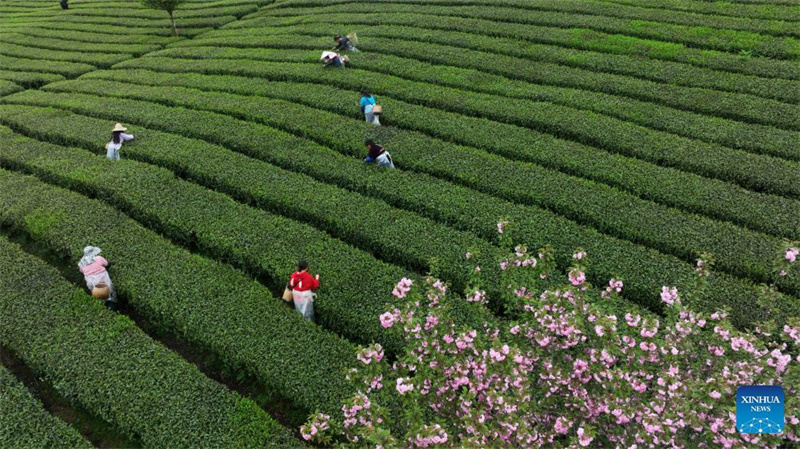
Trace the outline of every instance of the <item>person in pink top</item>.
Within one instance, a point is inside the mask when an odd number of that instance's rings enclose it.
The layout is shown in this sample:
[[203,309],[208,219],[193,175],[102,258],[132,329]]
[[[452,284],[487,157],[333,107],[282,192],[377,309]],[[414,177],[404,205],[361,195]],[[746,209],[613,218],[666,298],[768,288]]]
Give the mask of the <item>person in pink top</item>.
[[92,246],[88,246],[84,248],[84,254],[78,264],[79,269],[84,276],[88,288],[91,292],[97,284],[104,283],[108,286],[110,294],[105,303],[107,307],[113,310],[117,310],[117,300],[115,290],[108,273],[107,268],[109,263],[106,259],[99,255],[102,249]]

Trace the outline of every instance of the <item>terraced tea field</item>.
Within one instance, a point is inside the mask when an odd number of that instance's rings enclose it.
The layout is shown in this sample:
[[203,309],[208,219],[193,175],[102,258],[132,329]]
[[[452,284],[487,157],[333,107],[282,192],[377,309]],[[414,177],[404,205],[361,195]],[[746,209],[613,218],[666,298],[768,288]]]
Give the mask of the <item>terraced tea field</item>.
[[[392,300],[391,288],[403,276],[418,280],[432,269],[460,292],[468,280],[467,248],[489,258],[500,254],[497,221],[511,221],[516,239],[532,247],[553,245],[560,267],[568,267],[574,248],[583,247],[591,257],[589,281],[604,285],[611,276],[625,281],[624,307],[662,313],[658,293],[663,285],[690,288],[698,254],[711,253],[716,261],[706,298],[691,305],[704,311],[727,307],[735,324],[743,329],[762,319],[800,317],[799,277],[777,278],[774,268],[784,242],[800,240],[800,5],[790,0],[405,0],[190,0],[176,11],[179,35],[172,38],[167,15],[134,1],[72,0],[64,11],[55,0],[0,0],[0,349],[19,358],[73,405],[116,428],[135,447],[296,447],[298,418],[317,409],[333,414],[353,392],[341,373],[354,364],[354,345],[378,342],[392,354],[402,349],[401,337],[382,328],[377,318]],[[86,439],[47,414],[12,374],[0,366],[0,411],[0,431],[0,446],[88,446]],[[100,246],[124,306],[118,316],[90,299],[75,265],[86,245]],[[279,300],[287,278],[300,258],[308,259],[322,280],[314,325]],[[322,68],[318,57],[333,46],[331,36],[356,31],[359,42],[347,69]],[[120,162],[107,161],[103,147],[115,122],[123,122],[136,137],[122,147]],[[392,154],[396,171],[363,164],[365,137],[378,141]],[[364,122],[358,107],[360,89],[369,89],[385,109],[380,128]],[[494,309],[480,317],[454,303],[462,322],[504,318]],[[772,303],[759,302],[760,284],[777,282]]]

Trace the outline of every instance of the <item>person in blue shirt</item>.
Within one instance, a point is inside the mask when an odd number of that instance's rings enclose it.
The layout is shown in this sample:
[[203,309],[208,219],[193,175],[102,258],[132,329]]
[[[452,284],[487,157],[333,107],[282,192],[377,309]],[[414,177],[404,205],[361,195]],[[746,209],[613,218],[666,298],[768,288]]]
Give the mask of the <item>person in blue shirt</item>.
[[359,93],[363,96],[360,101],[360,107],[361,111],[365,116],[366,122],[377,126],[380,126],[379,116],[373,113],[373,108],[376,104],[375,98],[367,90],[363,90]]
[[395,168],[390,154],[381,146],[371,140],[367,140],[364,142],[369,154],[364,160],[365,163],[377,163],[378,166],[393,169]]

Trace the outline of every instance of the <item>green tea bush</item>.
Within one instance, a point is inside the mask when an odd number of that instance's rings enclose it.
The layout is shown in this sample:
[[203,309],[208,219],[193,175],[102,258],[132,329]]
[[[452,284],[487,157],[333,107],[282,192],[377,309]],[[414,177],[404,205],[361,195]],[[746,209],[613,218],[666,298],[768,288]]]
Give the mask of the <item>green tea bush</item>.
[[[110,102],[84,95],[33,92],[23,95],[15,94],[7,98],[17,103],[56,105],[87,115],[126,122],[206,140],[267,161],[288,169],[308,174],[320,180],[342,186],[368,196],[377,197],[397,207],[413,210],[420,214],[492,240],[496,238],[497,217],[506,217],[518,224],[519,240],[531,245],[551,244],[558,249],[557,258],[560,266],[568,266],[572,256],[568,248],[582,247],[602,255],[592,274],[602,283],[613,277],[625,279],[627,295],[646,307],[658,309],[660,305],[652,301],[662,285],[693,285],[695,275],[692,265],[650,249],[605,235],[536,207],[516,204],[419,173],[397,170],[364,170],[361,148],[340,153],[257,124],[245,122],[222,115],[123,99]],[[731,307],[735,322],[742,327],[764,318],[765,310],[753,311],[758,297],[757,289],[747,282],[717,272],[711,281],[714,285],[713,294],[704,299],[708,304],[695,304],[699,308]],[[777,317],[793,316],[800,309],[796,299],[779,295],[772,314]],[[288,105],[281,102],[275,113]],[[488,172],[484,171],[478,178],[485,179]],[[237,130],[222,133],[215,130]]]
[[173,38],[146,34],[123,34],[117,33],[111,34],[80,31],[51,29],[34,27],[32,28],[16,28],[11,32],[0,34],[0,36],[25,36],[28,38],[38,38],[70,41],[70,45],[85,43],[108,44],[106,45],[115,44],[116,48],[123,50],[128,47],[118,44],[162,46],[168,43],[173,43],[177,40]]
[[[361,20],[356,16],[360,34],[366,38],[366,45],[374,38],[381,38],[430,43],[477,50],[562,66],[562,70],[568,67],[628,76],[679,86],[698,87],[750,94],[793,103],[800,102],[800,95],[792,89],[794,80],[789,79],[767,78],[700,67],[682,63],[624,55],[618,55],[532,43],[521,45],[513,36],[492,38],[455,30],[441,31],[423,27],[427,22],[396,26],[386,23],[376,24]],[[326,37],[340,29],[344,23],[352,23],[353,17],[327,16],[330,21],[316,22],[314,17],[304,18],[297,24],[285,24],[277,21],[275,26],[260,28],[221,29],[200,37],[191,46],[203,45],[204,40],[238,36],[242,41],[229,40],[229,46],[241,46],[258,42],[254,37],[261,36],[296,34]],[[398,51],[395,46],[371,45],[370,53],[385,54]],[[289,39],[289,41],[306,45],[313,37],[302,39]],[[285,43],[288,36],[282,36]],[[591,78],[597,75],[586,74]]]
[[[85,58],[87,53],[125,53],[125,59],[131,58],[131,55],[137,56],[160,49],[161,45],[143,44],[132,44],[130,43],[123,45],[116,43],[86,43],[70,41],[68,45],[68,53],[72,54],[74,58]],[[64,39],[51,39],[53,38],[27,36],[22,34],[12,33],[0,34],[0,42],[7,44],[12,44],[34,48],[39,48],[53,50],[61,50],[57,55],[61,56],[65,49],[65,44]],[[60,58],[40,58],[43,59],[52,59],[75,60],[77,59],[67,59],[63,56]],[[106,55],[104,59],[109,59],[110,55]],[[92,62],[87,60],[78,62]]]
[[[188,70],[203,73],[204,62],[179,60],[175,58],[205,60],[214,68],[222,66],[221,62],[208,61],[215,59],[237,59],[243,61],[245,69],[253,69],[252,76],[287,81],[324,83],[357,90],[363,86],[370,86],[375,93],[390,95],[411,103],[426,104],[426,98],[396,86],[415,86],[415,90],[430,91],[435,87],[418,84],[409,84],[408,80],[429,83],[468,91],[499,95],[506,98],[550,102],[564,106],[596,112],[650,128],[665,131],[685,137],[792,160],[800,160],[800,134],[768,126],[746,123],[685,111],[638,100],[602,93],[562,87],[539,85],[474,70],[431,64],[412,59],[393,56],[372,54],[367,60],[356,55],[357,60],[364,62],[359,68],[340,73],[313,69],[307,64],[291,63],[308,60],[308,54],[298,54],[267,49],[200,46],[172,48],[152,53],[147,57],[124,63],[128,70],[98,71],[87,74],[83,78],[106,78],[135,76],[135,66],[160,72],[148,82],[154,83],[171,72],[179,72],[184,64]],[[439,109],[453,110],[452,102],[437,103]],[[488,115],[494,113],[491,109],[480,113]],[[235,74],[239,65],[228,71]],[[247,60],[267,61],[258,64]],[[459,101],[455,110],[461,107]]]
[[75,51],[60,51],[37,48],[26,45],[18,45],[5,41],[0,46],[0,53],[7,56],[31,58],[33,60],[46,63],[50,61],[65,61],[90,64],[102,68],[107,68],[115,64],[131,58],[133,54],[82,53]]
[[[596,149],[518,127],[490,121],[483,118],[467,117],[396,100],[382,96],[380,102],[392,112],[390,119],[384,118],[385,123],[411,130],[423,131],[448,141],[477,147],[512,159],[533,162],[571,174],[611,185],[659,203],[677,207],[735,223],[757,230],[788,238],[800,238],[800,223],[796,218],[800,213],[800,202],[776,196],[753,193],[729,183],[702,177]],[[343,78],[329,72],[320,72],[304,65],[294,67],[310,69],[293,76],[292,66],[285,64],[266,64],[271,70],[260,73],[274,81],[266,83],[259,79],[186,73],[177,74],[135,70],[94,72],[87,77],[147,85],[192,87],[197,89],[273,97],[324,109],[355,118],[359,117],[358,110],[354,108],[355,94],[331,86],[357,88],[360,78],[358,73]],[[373,92],[393,91],[392,85],[403,94],[402,81],[385,80],[374,85]],[[325,86],[300,83],[305,78],[310,81],[325,81]],[[288,79],[296,81],[290,83],[273,80]],[[48,87],[61,90],[61,84]],[[451,103],[445,98],[439,105]]]
[[[127,161],[109,167],[106,161],[87,152],[50,145],[17,136],[6,144],[0,143],[0,158],[6,166],[22,168],[61,185],[104,200],[180,244],[195,247],[237,267],[257,278],[267,280],[274,291],[282,291],[298,259],[309,259],[324,279],[316,309],[320,324],[354,341],[364,342],[377,341],[394,350],[399,349],[390,335],[385,334],[378,324],[364,318],[384,305],[364,300],[392,290],[385,280],[393,275],[410,276],[408,271],[382,262],[307,225],[236,203],[226,196],[173,177],[173,173],[144,164]],[[434,257],[438,258],[437,268],[449,274],[468,265],[463,256],[465,246],[493,257],[498,249],[468,233],[456,231],[377,201],[324,185],[319,188],[300,179],[291,184],[292,175],[259,162],[260,170],[250,170],[254,177],[246,178],[239,165],[229,161],[215,166],[201,155],[196,161],[206,164],[205,172],[220,171],[239,178],[237,185],[250,184],[249,188],[237,187],[248,200],[277,203],[274,209],[300,208],[299,217],[311,216],[314,222],[323,222],[332,234],[346,236],[387,259],[426,269]],[[95,150],[91,137],[104,138],[107,121],[85,119],[62,112],[0,107],[3,121],[32,134],[63,142],[75,142]],[[154,139],[142,150],[152,154],[203,143],[158,133],[151,135],[145,132],[141,139]],[[93,174],[92,178],[66,170],[59,161],[73,161]],[[204,153],[228,151],[208,145],[199,149]],[[456,279],[459,290],[463,289],[467,279],[462,272]],[[260,193],[256,186],[265,186],[277,192]],[[193,171],[191,163],[183,162],[185,172]],[[195,204],[208,204],[207,208],[197,209]],[[215,190],[218,183],[210,182],[207,186]],[[136,142],[125,147],[134,149],[140,145]],[[353,213],[345,218],[337,218],[348,211]],[[230,223],[223,227],[213,226],[219,223]]]
[[[479,5],[442,6],[423,4],[353,3],[348,5],[348,12],[378,12],[385,15],[410,12],[436,16],[450,16],[483,19],[497,22],[498,29],[508,23],[515,23],[564,28],[583,28],[596,31],[684,44],[689,46],[730,52],[751,51],[758,55],[779,59],[794,59],[800,56],[800,40],[794,38],[770,36],[753,32],[741,31],[719,28],[718,20],[709,19],[709,23],[717,29],[706,26],[690,26],[650,20],[639,16],[634,19],[543,10],[524,12],[514,8],[494,7],[489,8]],[[275,8],[264,11],[265,15],[291,15],[306,14],[323,15],[342,11],[340,5],[315,8]],[[557,3],[557,8],[561,9],[583,4],[595,9],[601,7],[596,4],[581,2]],[[792,29],[792,24],[786,24],[784,30]]]
[[[711,252],[718,257],[718,265],[725,270],[758,281],[766,281],[774,275],[771,262],[777,249],[781,244],[780,240],[731,225],[671,209],[607,187],[532,165],[508,160],[476,149],[447,143],[413,131],[394,130],[382,140],[400,167],[436,176],[501,198],[526,204],[540,205],[612,235],[648,244],[662,251],[692,260],[701,252]],[[141,99],[224,113],[248,120],[255,120],[317,141],[350,155],[363,157],[363,144],[359,134],[351,131],[358,126],[371,129],[372,125],[292,103],[264,98],[198,91],[193,89],[149,87],[98,81],[88,82],[79,81],[63,84],[61,89],[70,93],[55,96],[33,92],[14,94],[6,101],[50,105],[80,103],[81,98],[90,103],[97,103],[100,97],[84,97],[71,92],[88,92],[99,95]],[[800,291],[797,285],[786,281],[782,284],[790,292]],[[95,110],[100,106],[84,107],[87,111]],[[127,103],[115,100],[117,107]],[[485,173],[494,173],[495,177],[486,177]],[[661,233],[662,229],[669,229],[670,233]]]
[[[0,225],[10,232],[21,233],[71,266],[78,260],[85,245],[92,244],[102,248],[105,256],[113,265],[111,275],[118,293],[158,332],[168,332],[195,346],[215,354],[219,362],[232,369],[252,375],[264,386],[285,396],[299,409],[315,409],[338,410],[341,399],[352,393],[339,374],[350,364],[347,355],[354,350],[348,342],[307,322],[296,312],[287,307],[260,285],[229,266],[208,260],[178,247],[103,203],[44,183],[34,178],[0,170]],[[193,413],[192,409],[185,409],[177,414]],[[154,418],[163,416],[155,410]],[[126,407],[122,412],[133,412]]]
[[1,79],[0,80],[0,96],[6,95],[24,89],[13,82]]
[[55,74],[40,73],[34,72],[24,72],[0,69],[0,79],[12,82],[24,88],[38,88],[47,83],[64,80],[63,76]]
[[[288,429],[282,427],[254,403],[206,377],[196,368],[143,333],[130,319],[110,312],[98,301],[79,291],[60,276],[56,269],[27,254],[4,238],[0,238],[0,264],[4,269],[0,282],[0,306],[4,318],[0,324],[0,342],[13,350],[36,372],[48,381],[61,395],[150,447],[176,448],[185,447],[283,447],[287,444],[297,445]],[[87,446],[85,441],[73,435],[71,443],[61,447]],[[31,447],[22,438],[2,447]],[[64,436],[70,435],[56,427]]]
[[76,77],[82,74],[96,69],[95,67],[87,64],[59,61],[39,61],[31,59],[10,57],[0,54],[0,65],[4,70],[34,72],[42,72],[50,74],[58,74],[67,77]]
[[[548,63],[536,63],[537,70],[530,70],[531,61],[498,53],[429,43],[422,45],[417,42],[403,38],[390,39],[373,37],[370,41],[359,44],[362,50],[371,51],[416,59],[429,63],[467,68],[515,79],[540,84],[580,89],[622,96],[713,116],[724,117],[751,123],[764,124],[792,130],[800,129],[800,120],[794,112],[795,105],[745,94],[722,92],[709,89],[668,85],[627,76],[595,72]],[[223,41],[210,39],[201,43],[216,45],[287,48],[316,48],[327,39],[302,36],[273,35],[269,36],[228,38]],[[782,93],[795,103],[799,101],[797,90],[791,89]],[[356,55],[369,62],[369,53]],[[355,59],[350,58],[354,68],[359,66]],[[182,41],[175,46],[188,45]],[[367,62],[363,67],[370,68]],[[486,39],[475,39],[482,42]]]
[[[71,448],[80,449],[88,449],[94,447],[74,429],[59,419],[52,416],[43,406],[4,366],[0,365],[0,446],[9,448],[14,447],[49,449]],[[0,240],[0,246],[5,250],[8,244]]]

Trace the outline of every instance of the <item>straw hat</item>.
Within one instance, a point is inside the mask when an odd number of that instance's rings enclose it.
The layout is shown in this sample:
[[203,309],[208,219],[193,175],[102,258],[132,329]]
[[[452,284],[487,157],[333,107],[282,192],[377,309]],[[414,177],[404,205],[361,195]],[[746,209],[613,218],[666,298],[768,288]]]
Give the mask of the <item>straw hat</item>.
[[123,127],[121,123],[116,123],[114,128],[111,132],[124,131],[122,132],[127,131],[127,128]]
[[329,58],[333,58],[337,56],[338,56],[338,54],[334,52],[328,51],[323,51],[320,59],[325,60],[323,59]]

